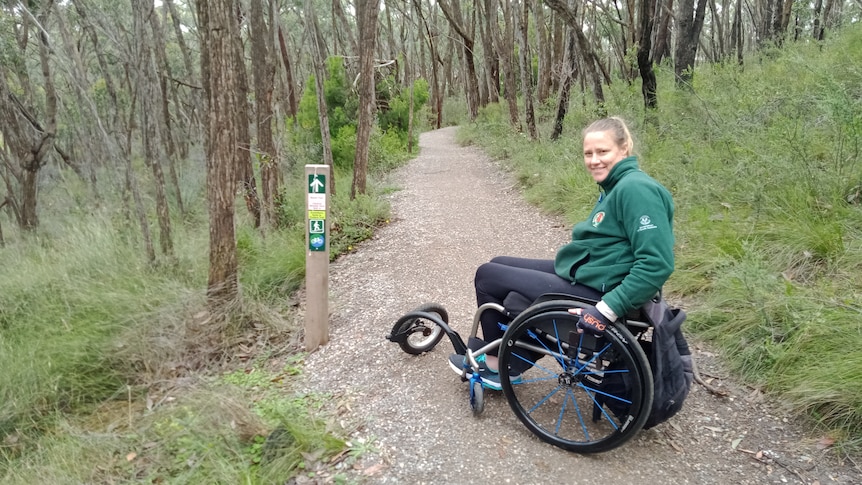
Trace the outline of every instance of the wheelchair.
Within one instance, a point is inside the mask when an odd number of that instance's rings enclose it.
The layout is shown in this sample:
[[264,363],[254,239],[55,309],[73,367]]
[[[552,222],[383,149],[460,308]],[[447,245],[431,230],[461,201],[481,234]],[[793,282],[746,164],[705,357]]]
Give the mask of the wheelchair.
[[[531,303],[521,295],[523,302],[515,305],[490,303],[480,306],[476,311],[467,345],[459,334],[450,327],[446,308],[434,303],[422,305],[398,319],[387,338],[407,353],[417,355],[430,351],[447,335],[456,353],[465,357],[462,381],[469,382],[470,405],[474,415],[479,416],[484,409],[484,387],[479,372],[479,357],[496,349],[498,354],[502,392],[515,415],[537,437],[550,444],[569,451],[587,454],[607,451],[622,445],[633,437],[644,427],[652,407],[654,384],[649,358],[653,323],[657,317],[655,307],[645,306],[617,320],[599,337],[577,330],[578,316],[569,313],[570,309],[595,305],[596,301],[567,294],[546,294]],[[504,331],[503,337],[489,343],[477,338],[481,314],[494,309],[504,316],[499,324]],[[507,371],[514,365],[519,368],[530,367],[514,380]],[[652,300],[653,304],[665,304],[660,298]]]

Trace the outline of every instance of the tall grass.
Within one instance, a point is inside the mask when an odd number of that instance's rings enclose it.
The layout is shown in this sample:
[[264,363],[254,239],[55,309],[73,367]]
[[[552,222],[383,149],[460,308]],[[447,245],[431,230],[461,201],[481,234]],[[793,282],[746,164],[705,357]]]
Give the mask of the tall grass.
[[[327,426],[316,396],[294,396],[289,375],[267,366],[266,358],[299,352],[295,294],[305,278],[305,192],[301,165],[286,171],[286,188],[279,215],[283,228],[264,233],[254,229],[241,201],[237,201],[237,243],[242,301],[225,315],[209,315],[206,310],[208,232],[201,198],[186,198],[187,217],[174,220],[174,256],[160,256],[155,264],[147,263],[134,225],[112,210],[93,208],[84,184],[73,178],[63,180],[45,190],[42,223],[35,236],[6,231],[7,244],[0,252],[0,483],[106,483],[146,481],[180,483],[265,483],[288,478],[306,463],[305,455],[325,456],[346,449],[335,428]],[[376,193],[391,189],[377,178],[408,159],[391,136],[376,134],[369,194],[349,200],[351,173],[336,173],[337,193],[331,208],[333,257],[347,251],[389,218],[388,207]],[[219,377],[220,373],[234,369],[267,376],[252,384]],[[183,194],[201,194],[203,177],[191,170],[182,181]],[[275,451],[268,461],[261,455],[268,436],[278,428],[282,441],[267,445]],[[110,190],[104,190],[104,207],[122,206]]]
[[[613,84],[606,93],[608,112],[623,116],[631,123],[644,170],[662,182],[673,192],[676,207],[677,269],[666,288],[689,306],[689,329],[718,346],[736,371],[751,383],[781,396],[791,409],[844,436],[846,445],[862,447],[862,400],[862,198],[862,117],[862,28],[854,26],[824,44],[793,44],[762,58],[750,57],[742,68],[734,63],[701,66],[694,74],[693,91],[675,90],[670,66],[659,66],[659,109],[648,118],[644,115],[639,85]],[[571,106],[587,105],[588,109],[572,110],[566,121],[563,140],[548,142],[550,110],[541,113],[543,140],[535,142],[513,135],[499,106],[485,109],[477,124],[463,128],[462,139],[479,144],[511,165],[531,201],[572,221],[581,220],[595,201],[596,192],[581,165],[579,130],[595,117],[591,99],[572,99]]]

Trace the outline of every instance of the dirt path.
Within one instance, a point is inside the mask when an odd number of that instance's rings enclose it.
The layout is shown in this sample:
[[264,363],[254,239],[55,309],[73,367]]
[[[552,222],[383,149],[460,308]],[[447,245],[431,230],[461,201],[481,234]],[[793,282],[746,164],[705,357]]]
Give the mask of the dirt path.
[[[359,463],[345,473],[358,482],[420,484],[527,483],[640,483],[661,484],[862,483],[862,475],[852,461],[838,462],[818,448],[817,436],[809,436],[778,413],[776,404],[764,402],[761,396],[724,379],[713,382],[731,394],[719,399],[698,386],[694,389],[680,415],[654,429],[643,431],[625,446],[600,455],[584,456],[559,450],[538,440],[515,418],[501,393],[487,392],[485,413],[474,419],[468,404],[467,387],[446,365],[452,346],[446,338],[430,353],[415,358],[384,338],[398,318],[422,303],[441,303],[450,313],[450,324],[465,338],[469,332],[475,307],[472,280],[476,267],[496,255],[550,258],[568,236],[569,226],[543,215],[522,201],[511,178],[477,148],[457,146],[453,127],[422,134],[420,156],[393,176],[393,184],[402,189],[392,194],[393,220],[371,240],[331,266],[331,343],[306,358],[304,389],[331,394],[333,406],[342,411],[344,425],[359,425],[351,439],[367,449]],[[702,374],[726,377],[709,352],[692,342]],[[325,473],[314,481],[331,481]]]

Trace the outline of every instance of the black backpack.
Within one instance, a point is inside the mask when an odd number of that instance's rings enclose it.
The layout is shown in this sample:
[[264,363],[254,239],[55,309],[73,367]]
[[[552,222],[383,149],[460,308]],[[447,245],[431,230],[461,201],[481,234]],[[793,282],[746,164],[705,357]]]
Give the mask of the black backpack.
[[654,323],[652,341],[648,355],[652,369],[654,382],[654,396],[652,409],[643,429],[649,429],[667,420],[676,414],[682,407],[683,403],[689,392],[693,381],[693,372],[691,352],[681,330],[681,326],[686,317],[685,312],[679,309],[667,310],[667,317],[658,323]]
[[[652,341],[641,342],[649,360],[653,374],[654,386],[654,397],[651,411],[643,429],[649,429],[671,418],[682,408],[683,403],[689,392],[693,381],[693,373],[691,352],[681,330],[681,326],[686,317],[681,309],[668,309],[663,301],[657,301],[655,305],[645,308],[653,324]],[[627,373],[607,373],[599,388],[608,395],[629,396],[631,391]],[[600,407],[604,405],[620,418],[628,412],[628,406],[617,400],[607,398],[598,393],[596,400]],[[598,419],[600,412],[597,406],[593,411],[593,420]]]

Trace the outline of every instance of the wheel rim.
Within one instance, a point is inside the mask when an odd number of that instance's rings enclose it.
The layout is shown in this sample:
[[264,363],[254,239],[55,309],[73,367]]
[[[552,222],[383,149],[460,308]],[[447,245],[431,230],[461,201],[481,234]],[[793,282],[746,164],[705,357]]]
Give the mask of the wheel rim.
[[438,325],[421,320],[417,320],[412,322],[408,322],[408,325],[411,325],[410,333],[407,338],[408,343],[411,347],[418,348],[423,348],[427,346],[435,344],[438,338],[441,334],[443,330]]

